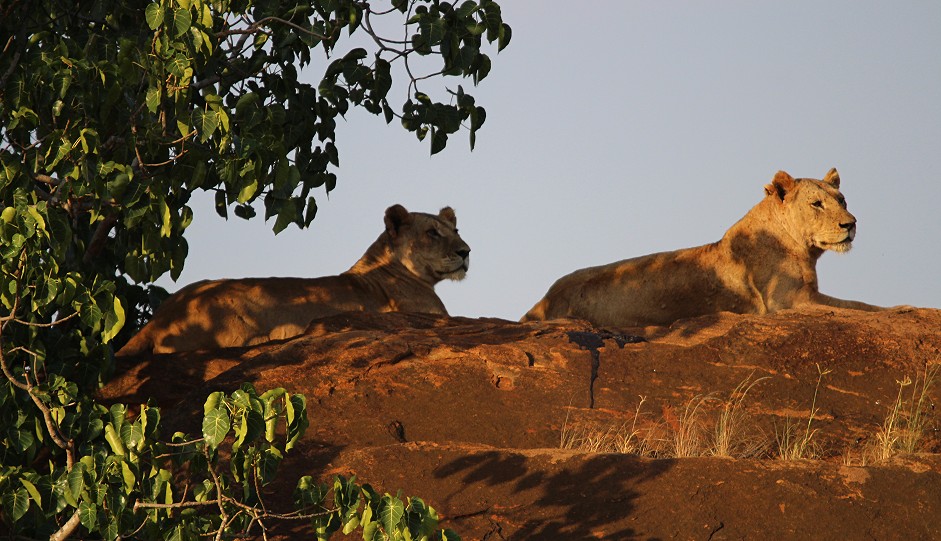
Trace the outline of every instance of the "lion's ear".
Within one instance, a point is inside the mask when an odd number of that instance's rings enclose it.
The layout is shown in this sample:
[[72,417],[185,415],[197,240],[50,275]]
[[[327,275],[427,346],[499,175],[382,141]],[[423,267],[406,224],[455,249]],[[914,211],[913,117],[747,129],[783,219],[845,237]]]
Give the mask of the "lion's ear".
[[783,171],[778,171],[772,180],[771,184],[765,186],[765,191],[767,195],[776,195],[780,200],[784,199],[787,193],[791,191],[796,186],[796,180],[787,173]]
[[456,216],[454,211],[451,207],[445,207],[440,210],[438,217],[452,225],[452,227],[457,227]]
[[822,180],[835,188],[839,189],[840,185],[840,177],[838,172],[836,168],[831,168],[827,173]]
[[387,209],[385,214],[384,221],[386,227],[386,231],[393,237],[397,235],[402,225],[407,224],[410,220],[410,215],[406,208],[399,204],[395,204]]

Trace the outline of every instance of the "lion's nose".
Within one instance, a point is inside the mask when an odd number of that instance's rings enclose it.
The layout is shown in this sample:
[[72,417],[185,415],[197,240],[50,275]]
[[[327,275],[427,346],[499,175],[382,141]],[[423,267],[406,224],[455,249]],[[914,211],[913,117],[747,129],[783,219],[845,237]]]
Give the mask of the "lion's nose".
[[468,246],[467,248],[463,248],[456,250],[457,255],[458,255],[463,259],[467,259],[469,256],[470,252],[470,248]]
[[839,224],[845,230],[850,241],[854,240],[856,232],[856,222],[854,218],[852,221]]

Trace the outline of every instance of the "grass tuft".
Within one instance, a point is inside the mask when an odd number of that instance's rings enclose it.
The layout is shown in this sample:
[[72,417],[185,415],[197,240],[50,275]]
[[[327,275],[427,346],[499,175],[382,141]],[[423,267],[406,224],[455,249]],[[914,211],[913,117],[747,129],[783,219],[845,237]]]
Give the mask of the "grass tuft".
[[672,456],[676,458],[682,458],[700,456],[704,455],[704,424],[701,418],[703,406],[707,401],[714,400],[712,395],[698,395],[691,398],[686,404],[674,427],[671,440],[672,448]]
[[569,422],[568,412],[561,430],[560,448],[592,453],[617,453],[634,454],[651,457],[656,454],[656,449],[651,440],[653,434],[652,430],[642,431],[638,425],[642,415],[642,409],[647,397],[641,396],[631,423],[609,426],[603,429]]
[[811,427],[818,410],[816,403],[823,377],[830,373],[830,369],[823,370],[818,363],[816,364],[818,375],[810,410],[807,421],[801,432],[800,424],[792,421],[789,417],[785,419],[785,423],[781,430],[776,430],[777,455],[780,460],[790,460],[811,459],[819,457],[819,448],[814,439],[818,429]]
[[714,456],[727,457],[745,457],[756,456],[762,453],[766,446],[765,442],[758,438],[748,437],[744,430],[747,414],[743,406],[744,401],[747,395],[756,384],[768,378],[767,376],[752,380],[753,372],[734,389],[730,392],[729,397],[725,400],[716,420],[710,454]]
[[[897,395],[882,425],[875,434],[872,445],[868,452],[871,458],[878,461],[885,461],[898,452],[912,453],[917,451],[928,428],[930,404],[928,392],[937,380],[941,371],[941,364],[926,363],[924,370],[921,374],[917,374],[914,381],[908,376],[896,381],[899,387]],[[906,399],[904,392],[910,385],[912,389],[910,397]]]

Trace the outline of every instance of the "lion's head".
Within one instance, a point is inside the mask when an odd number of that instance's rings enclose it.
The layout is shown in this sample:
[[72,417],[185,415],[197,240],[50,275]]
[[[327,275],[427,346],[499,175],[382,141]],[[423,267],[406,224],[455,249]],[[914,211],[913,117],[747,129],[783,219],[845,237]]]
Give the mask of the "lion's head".
[[840,182],[839,174],[835,168],[829,171],[822,180],[806,178],[795,179],[782,170],[777,173],[771,183],[765,187],[767,196],[774,199],[780,210],[788,232],[798,242],[810,248],[840,252],[845,252],[851,249],[856,230],[856,218],[847,210],[845,199],[839,190]]
[[386,233],[391,241],[392,256],[415,275],[434,284],[444,279],[460,280],[464,278],[469,267],[469,255],[471,250],[458,233],[455,212],[449,207],[445,207],[436,215],[408,211],[401,205],[396,204],[388,208],[385,214]]

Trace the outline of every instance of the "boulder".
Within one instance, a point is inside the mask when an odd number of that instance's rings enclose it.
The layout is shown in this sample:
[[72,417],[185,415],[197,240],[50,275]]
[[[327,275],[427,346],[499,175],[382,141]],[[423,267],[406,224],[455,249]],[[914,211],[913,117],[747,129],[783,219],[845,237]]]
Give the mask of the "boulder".
[[[678,322],[669,327],[601,329],[579,321],[519,322],[410,314],[348,314],[314,321],[304,335],[255,347],[121,360],[120,373],[100,392],[106,401],[137,403],[149,400],[163,407],[164,430],[198,432],[204,398],[212,391],[231,391],[247,380],[260,390],[277,387],[306,395],[311,425],[300,445],[287,456],[279,475],[287,494],[299,475],[354,474],[380,491],[422,496],[463,539],[631,539],[672,538],[735,539],[756,536],[786,539],[939,539],[941,529],[941,440],[935,405],[941,397],[941,377],[931,380],[941,359],[941,310],[911,309],[873,313],[826,308],[759,316],[722,313]],[[879,432],[893,411],[907,412],[926,387],[920,407],[926,425],[913,452],[880,453]],[[798,448],[798,460],[780,460],[781,450]],[[716,446],[716,430],[730,439],[723,451]]]

